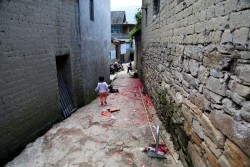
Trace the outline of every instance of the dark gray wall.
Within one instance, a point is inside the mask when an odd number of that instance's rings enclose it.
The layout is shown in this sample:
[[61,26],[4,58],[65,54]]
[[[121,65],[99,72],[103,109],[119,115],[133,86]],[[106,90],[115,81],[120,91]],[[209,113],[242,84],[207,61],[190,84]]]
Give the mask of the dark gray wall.
[[[52,125],[62,119],[60,108],[60,101],[56,67],[56,56],[70,55],[68,63],[71,67],[70,71],[71,75],[66,77],[68,79],[67,84],[70,85],[75,104],[79,107],[88,102],[95,97],[93,92],[98,79],[98,75],[104,75],[106,79],[109,78],[109,72],[107,60],[110,43],[110,22],[109,1],[104,2],[95,0],[95,22],[89,21],[89,1],[81,1],[80,7],[77,0],[53,0],[33,1],[21,0],[17,1],[11,0],[2,0],[0,3],[0,100],[0,165],[7,161],[16,154],[29,142],[33,140],[40,135]],[[80,17],[82,23],[80,28]],[[88,96],[91,92],[93,96]],[[82,11],[80,16],[79,10]]]
[[[83,60],[83,69],[84,67],[83,76],[84,80],[83,81],[83,90],[85,99],[85,103],[87,103],[94,97],[96,97],[96,92],[93,91],[96,86],[98,81],[98,76],[103,75],[108,83],[109,81],[109,64],[108,60],[109,56],[109,51],[111,40],[111,33],[110,24],[111,26],[110,17],[110,0],[94,0],[94,21],[90,20],[89,1],[81,1],[80,4],[81,35],[81,52],[82,52],[81,56]],[[101,3],[103,5],[97,5]]]

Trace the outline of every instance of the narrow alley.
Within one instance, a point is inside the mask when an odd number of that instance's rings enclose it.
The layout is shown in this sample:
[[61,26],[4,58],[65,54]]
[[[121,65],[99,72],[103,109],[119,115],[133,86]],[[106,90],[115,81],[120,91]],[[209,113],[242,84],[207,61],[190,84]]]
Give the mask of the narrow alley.
[[[6,167],[45,167],[49,166],[62,167],[90,167],[94,166],[99,167],[119,167],[132,166],[137,167],[141,166],[146,167],[183,167],[180,160],[177,165],[171,154],[178,160],[178,156],[173,147],[170,135],[160,127],[160,131],[169,149],[170,149],[166,155],[167,159],[160,159],[148,157],[147,153],[142,151],[143,148],[148,147],[150,143],[154,143],[154,139],[147,121],[147,117],[142,100],[141,94],[144,100],[146,106],[150,112],[149,121],[154,132],[155,130],[155,125],[161,125],[160,121],[156,115],[155,110],[151,101],[147,95],[143,95],[140,92],[142,85],[138,78],[133,78],[132,74],[127,74],[126,70],[118,73],[115,80],[111,83],[113,87],[119,90],[119,93],[109,93],[107,106],[101,106],[98,97],[88,105],[79,109],[68,118],[52,127],[46,134],[39,138],[34,142],[27,145],[24,151],[12,161],[7,164]],[[118,107],[121,111],[113,112],[111,118],[100,114],[104,109]],[[162,139],[160,137],[160,143],[163,143]]]

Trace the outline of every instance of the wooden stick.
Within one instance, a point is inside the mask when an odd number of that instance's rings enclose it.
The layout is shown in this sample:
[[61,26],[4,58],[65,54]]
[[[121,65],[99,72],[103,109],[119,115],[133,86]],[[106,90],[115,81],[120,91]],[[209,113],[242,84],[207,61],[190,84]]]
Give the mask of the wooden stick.
[[[142,95],[140,87],[138,86],[140,93],[141,98],[143,103],[144,109],[146,113],[149,126],[150,126],[151,131],[154,138],[155,143],[156,141],[156,139],[153,132],[151,125],[149,121],[148,115],[149,115],[150,115],[151,119],[156,127],[156,124],[155,124],[151,115],[147,113],[149,112],[148,111],[145,105]],[[172,153],[168,147],[167,144],[164,139],[160,131],[158,132],[160,132],[160,136],[162,139],[162,140],[166,146],[169,151],[170,154],[178,165],[179,162],[176,158]]]
[[147,119],[148,124],[151,130],[151,132],[153,136],[155,143],[156,141],[156,139],[152,129],[152,127],[150,123],[148,115],[144,101],[142,96],[140,87],[138,86],[140,93],[143,104],[145,113],[146,113]]

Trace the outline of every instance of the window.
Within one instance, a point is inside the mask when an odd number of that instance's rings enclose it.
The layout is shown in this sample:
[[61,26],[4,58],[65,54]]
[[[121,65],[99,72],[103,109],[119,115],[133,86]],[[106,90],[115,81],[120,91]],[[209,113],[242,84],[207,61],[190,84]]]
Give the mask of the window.
[[159,13],[160,9],[160,0],[153,0],[153,14],[156,15]]
[[123,33],[123,27],[120,25],[112,25],[111,28],[111,33]]
[[94,0],[90,0],[90,20],[94,21]]

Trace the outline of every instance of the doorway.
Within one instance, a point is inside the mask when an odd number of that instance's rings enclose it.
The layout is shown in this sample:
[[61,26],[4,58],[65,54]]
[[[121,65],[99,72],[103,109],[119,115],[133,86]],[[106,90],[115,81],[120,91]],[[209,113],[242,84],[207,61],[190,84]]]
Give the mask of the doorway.
[[59,90],[60,100],[61,109],[63,117],[66,118],[76,110],[76,108],[74,104],[72,89],[72,78],[71,73],[70,56],[68,55],[64,55],[62,56],[56,56],[57,75],[58,81]]

